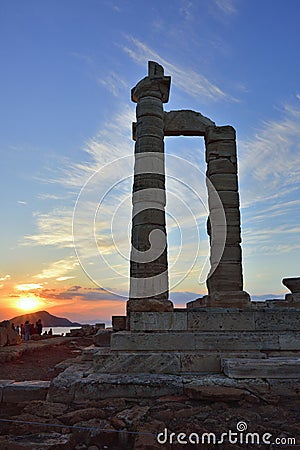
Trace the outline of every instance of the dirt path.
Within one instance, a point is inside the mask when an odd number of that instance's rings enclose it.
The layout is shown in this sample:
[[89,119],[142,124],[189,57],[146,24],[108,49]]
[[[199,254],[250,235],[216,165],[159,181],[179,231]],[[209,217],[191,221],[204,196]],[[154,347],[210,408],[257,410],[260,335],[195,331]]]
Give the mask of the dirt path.
[[[55,370],[55,365],[62,361],[70,358],[74,358],[80,354],[82,349],[92,344],[92,338],[61,338],[59,344],[53,340],[53,345],[41,346],[28,347],[24,353],[10,361],[7,361],[1,364],[0,369],[0,379],[12,379],[16,381],[33,380],[52,380],[61,371],[56,369]],[[11,351],[16,350],[11,347]]]

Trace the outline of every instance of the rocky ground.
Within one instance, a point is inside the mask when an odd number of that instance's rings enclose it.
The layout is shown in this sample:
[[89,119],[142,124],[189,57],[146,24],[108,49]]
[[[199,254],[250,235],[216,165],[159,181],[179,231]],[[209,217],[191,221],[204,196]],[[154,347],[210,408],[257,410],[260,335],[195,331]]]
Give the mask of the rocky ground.
[[[132,449],[136,450],[167,449],[220,449],[224,450],[253,449],[293,449],[300,448],[300,398],[258,397],[254,395],[242,396],[235,393],[224,401],[217,391],[210,396],[201,394],[201,398],[191,391],[185,396],[171,396],[152,399],[120,398],[101,400],[93,400],[80,404],[51,403],[46,401],[35,401],[12,404],[0,403],[0,450],[16,450],[21,449],[52,450],[64,449],[71,450],[93,450],[108,449],[113,450]],[[11,361],[1,366],[1,378],[20,379],[52,379],[59,371],[53,368],[59,362],[77,355],[90,341],[73,339],[61,345],[23,355],[20,361]],[[245,443],[245,432],[258,433],[261,441],[265,432],[273,436],[264,436],[268,443],[258,445],[250,441]],[[221,433],[228,433],[223,442],[213,443],[214,436],[210,436],[211,442],[207,443],[208,437],[204,433],[215,433],[216,441],[221,440]],[[229,430],[236,434],[238,422],[241,430],[228,441]],[[288,444],[288,438],[295,438],[298,445]],[[174,443],[176,436],[182,441],[193,441],[186,443]],[[161,433],[160,438],[161,444],[157,440],[157,433]],[[197,445],[197,435],[201,441]],[[241,431],[246,425],[247,431]],[[177,436],[184,432],[186,436]],[[203,444],[201,442],[203,435],[205,440]]]
[[[52,380],[61,370],[54,368],[60,362],[78,356],[85,347],[90,345],[94,342],[92,337],[79,337],[77,338],[54,338],[46,340],[36,341],[32,341],[15,346],[5,347],[0,350],[0,359],[1,363],[0,374],[0,379],[12,379],[16,381],[31,380]],[[13,359],[7,361],[8,357],[7,352],[13,353],[23,351],[18,355],[14,355]],[[6,361],[2,363],[1,355],[5,353]]]

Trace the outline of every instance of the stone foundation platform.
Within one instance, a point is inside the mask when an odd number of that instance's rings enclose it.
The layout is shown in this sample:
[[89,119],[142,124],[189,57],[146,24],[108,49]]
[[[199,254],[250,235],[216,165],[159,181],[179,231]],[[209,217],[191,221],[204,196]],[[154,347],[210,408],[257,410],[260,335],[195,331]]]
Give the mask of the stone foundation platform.
[[[250,392],[261,389],[261,394],[300,396],[300,309],[286,304],[285,301],[275,301],[262,304],[250,304],[247,309],[206,307],[179,309],[162,312],[131,312],[123,322],[129,330],[110,333],[110,347],[93,347],[86,349],[79,365],[68,368],[51,382],[48,396],[50,401],[81,402],[90,398],[99,399],[127,396],[138,397],[154,397],[166,395],[181,395],[188,386],[223,386],[246,389]],[[123,321],[118,317],[118,325]]]
[[300,358],[300,308],[288,306],[284,300],[264,303],[252,303],[245,309],[234,308],[192,307],[165,312],[131,312],[127,318],[128,327],[130,331],[120,331],[112,334],[110,349],[96,349],[93,358],[93,369],[95,373],[128,374],[146,373],[167,374],[208,373],[222,373],[222,360],[250,359],[257,361],[278,358]]
[[94,373],[87,363],[69,367],[52,381],[46,401],[65,403],[82,403],[88,400],[100,400],[110,398],[130,397],[135,398],[152,398],[170,395],[188,395],[189,391],[193,390],[196,396],[198,390],[199,399],[209,387],[210,397],[215,392],[222,390],[223,401],[226,401],[226,390],[232,388],[240,389],[244,393],[258,397],[266,401],[273,396],[291,397],[295,400],[300,398],[300,377],[280,379],[271,377],[265,378],[248,378],[238,379],[221,374],[201,374],[197,373],[176,375],[166,374],[126,374]]

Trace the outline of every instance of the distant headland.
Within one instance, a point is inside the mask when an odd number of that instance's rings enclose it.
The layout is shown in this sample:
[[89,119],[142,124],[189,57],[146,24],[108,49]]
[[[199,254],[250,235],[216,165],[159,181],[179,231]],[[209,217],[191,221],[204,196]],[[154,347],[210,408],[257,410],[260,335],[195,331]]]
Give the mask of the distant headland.
[[12,324],[12,322],[16,325],[23,323],[28,320],[31,323],[36,323],[40,318],[44,327],[60,327],[77,326],[81,326],[81,324],[76,322],[71,322],[69,319],[55,316],[51,314],[46,311],[36,311],[38,312],[29,313],[25,314],[9,319]]

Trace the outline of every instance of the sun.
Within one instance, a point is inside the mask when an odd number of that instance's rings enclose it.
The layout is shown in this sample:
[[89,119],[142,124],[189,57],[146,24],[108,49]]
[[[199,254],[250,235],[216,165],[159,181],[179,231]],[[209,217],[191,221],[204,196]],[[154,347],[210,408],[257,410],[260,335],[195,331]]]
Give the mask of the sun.
[[35,310],[42,306],[43,304],[42,300],[40,298],[32,296],[23,296],[25,297],[20,297],[17,301],[17,308],[22,310],[25,311],[30,311]]

